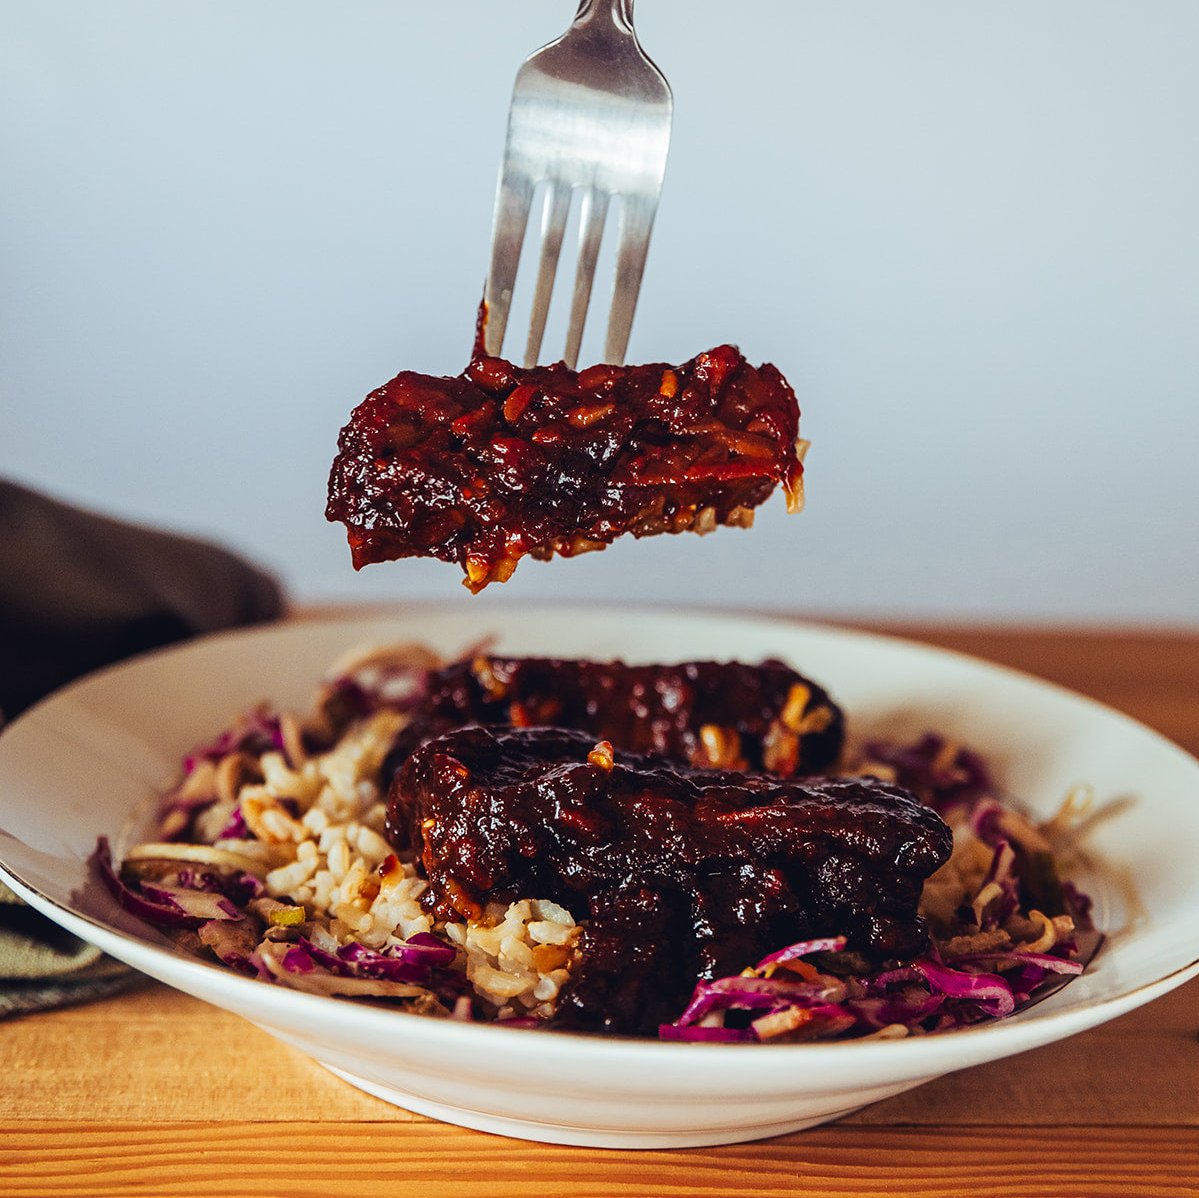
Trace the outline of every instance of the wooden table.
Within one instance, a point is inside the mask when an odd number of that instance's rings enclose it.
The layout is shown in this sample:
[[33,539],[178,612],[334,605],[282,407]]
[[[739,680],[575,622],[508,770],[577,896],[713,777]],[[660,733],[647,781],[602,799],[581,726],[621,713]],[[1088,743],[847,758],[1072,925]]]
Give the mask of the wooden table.
[[[0,1023],[0,1196],[35,1195],[398,1195],[497,1198],[504,1196],[792,1195],[1067,1196],[1199,1195],[1199,981],[1158,1001],[1086,1034],[1007,1060],[946,1077],[827,1126],[765,1142],[720,1148],[640,1152],[551,1147],[475,1133],[408,1114],[353,1090],[310,1061],[237,1018],[156,984],[103,1003]],[[1199,754],[1199,634],[907,629],[892,630],[1022,668],[1113,704]]]

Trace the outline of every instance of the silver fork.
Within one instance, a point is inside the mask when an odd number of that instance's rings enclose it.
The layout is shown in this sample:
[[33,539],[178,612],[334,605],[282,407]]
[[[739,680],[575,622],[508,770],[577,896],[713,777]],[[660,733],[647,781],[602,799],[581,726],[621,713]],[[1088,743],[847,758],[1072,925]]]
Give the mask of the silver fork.
[[572,369],[576,366],[610,199],[619,195],[621,205],[616,266],[604,360],[621,365],[624,360],[667,159],[673,106],[670,89],[663,75],[641,48],[632,25],[633,0],[583,0],[568,32],[527,58],[516,76],[495,206],[490,264],[484,295],[487,306],[485,351],[500,355],[534,191],[539,183],[545,184],[541,224],[541,249],[524,365],[537,364],[574,189],[581,190],[579,253],[564,359]]

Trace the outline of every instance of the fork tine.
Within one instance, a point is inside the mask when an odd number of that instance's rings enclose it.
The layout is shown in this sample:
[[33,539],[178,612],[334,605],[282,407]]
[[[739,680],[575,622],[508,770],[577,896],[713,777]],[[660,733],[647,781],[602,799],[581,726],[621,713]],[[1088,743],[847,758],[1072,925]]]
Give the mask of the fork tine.
[[584,193],[581,211],[579,257],[564,360],[570,369],[575,369],[580,348],[610,196],[593,185]]
[[541,224],[542,243],[539,269],[532,306],[529,332],[525,356],[525,367],[531,367],[537,364],[547,320],[559,258],[570,208],[571,186],[551,179],[546,185]]
[[487,310],[485,333],[485,349],[488,354],[498,356],[501,351],[534,188],[528,175],[505,169],[497,192],[494,221],[491,258],[484,293]]
[[655,212],[655,203],[642,196],[626,196],[622,202],[617,263],[605,347],[605,361],[620,365],[624,362],[650,240]]

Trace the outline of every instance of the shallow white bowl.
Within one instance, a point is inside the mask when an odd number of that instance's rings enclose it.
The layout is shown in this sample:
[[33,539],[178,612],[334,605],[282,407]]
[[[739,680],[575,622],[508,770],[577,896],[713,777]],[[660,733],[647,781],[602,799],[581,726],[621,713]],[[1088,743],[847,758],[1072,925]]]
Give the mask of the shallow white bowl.
[[[219,635],[137,659],[71,685],[18,720],[0,736],[0,863],[11,886],[49,917],[113,955],[168,984],[244,1016],[370,1092],[417,1112],[474,1128],[549,1142],[612,1147],[692,1146],[750,1140],[820,1123],[949,1072],[1030,1049],[1089,1028],[1151,1000],[1199,973],[1199,762],[1151,731],[1089,700],[1019,674],[948,652],[863,633],[765,619],[629,609],[500,607],[487,616],[411,608],[392,618],[358,618]],[[270,986],[181,954],[155,931],[122,911],[85,868],[98,836],[109,835],[117,857],[148,829],[157,796],[174,778],[181,755],[241,710],[262,700],[305,709],[316,681],[336,658],[354,645],[416,639],[452,655],[494,632],[503,651],[642,660],[784,657],[826,685],[847,711],[851,735],[914,734],[933,728],[979,748],[993,761],[1002,787],[1038,815],[1050,815],[1073,785],[1086,781],[1114,811],[1088,842],[1102,863],[1085,880],[1108,941],[1085,973],[1042,1002],[1000,1023],[911,1040],[769,1046],[667,1043],[510,1029],[434,1020]]]

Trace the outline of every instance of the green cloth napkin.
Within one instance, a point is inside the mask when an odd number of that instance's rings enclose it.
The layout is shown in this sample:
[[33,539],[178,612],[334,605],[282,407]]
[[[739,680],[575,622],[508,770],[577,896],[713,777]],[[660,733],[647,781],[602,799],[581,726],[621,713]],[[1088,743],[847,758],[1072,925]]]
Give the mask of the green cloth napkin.
[[141,983],[144,977],[126,966],[105,956],[99,949],[74,936],[27,906],[7,885],[0,881],[0,1018],[104,998]]

